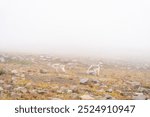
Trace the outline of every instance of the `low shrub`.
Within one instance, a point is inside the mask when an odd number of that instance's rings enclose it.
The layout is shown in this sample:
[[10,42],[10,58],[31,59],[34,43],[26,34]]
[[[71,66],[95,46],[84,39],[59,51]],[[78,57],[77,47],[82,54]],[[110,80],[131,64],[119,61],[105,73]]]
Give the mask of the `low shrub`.
[[0,70],[0,75],[2,75],[6,73],[5,70],[1,69]]

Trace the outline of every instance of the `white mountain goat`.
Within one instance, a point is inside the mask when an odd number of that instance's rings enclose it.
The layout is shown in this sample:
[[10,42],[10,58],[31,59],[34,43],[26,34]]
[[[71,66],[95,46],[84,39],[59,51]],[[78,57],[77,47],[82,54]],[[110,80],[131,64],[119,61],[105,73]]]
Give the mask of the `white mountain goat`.
[[56,70],[55,71],[58,73],[61,72],[66,73],[65,66],[65,65],[57,63],[58,64],[52,64],[52,68]]
[[99,63],[95,65],[91,65],[88,69],[86,73],[92,75],[94,75],[97,76],[95,75],[99,76],[100,75],[100,71],[102,67],[103,63],[101,62],[99,62]]

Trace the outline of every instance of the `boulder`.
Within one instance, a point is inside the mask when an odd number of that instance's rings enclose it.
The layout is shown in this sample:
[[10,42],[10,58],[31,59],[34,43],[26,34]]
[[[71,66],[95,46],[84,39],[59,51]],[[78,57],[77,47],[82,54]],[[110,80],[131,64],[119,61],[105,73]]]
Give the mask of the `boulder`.
[[88,78],[83,78],[81,79],[80,80],[80,84],[86,84],[90,81],[89,80]]

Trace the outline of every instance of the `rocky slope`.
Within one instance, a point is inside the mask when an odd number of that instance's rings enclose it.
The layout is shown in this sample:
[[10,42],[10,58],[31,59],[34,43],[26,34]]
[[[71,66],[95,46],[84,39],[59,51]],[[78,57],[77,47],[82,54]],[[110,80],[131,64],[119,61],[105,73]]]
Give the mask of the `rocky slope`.
[[[0,99],[7,100],[29,100],[27,99],[46,100],[114,100],[118,99],[121,100],[126,99],[141,100],[145,100],[150,99],[150,65],[146,64],[135,66],[128,64],[124,63],[126,64],[110,63],[103,61],[103,66],[101,69],[99,76],[86,74],[86,71],[91,63],[94,63],[86,60],[63,58],[53,56],[41,55],[22,55],[16,54],[18,55],[8,54],[0,54]],[[62,70],[57,71],[51,66],[55,63],[65,65],[65,72],[61,71]],[[93,61],[96,63],[98,61]]]

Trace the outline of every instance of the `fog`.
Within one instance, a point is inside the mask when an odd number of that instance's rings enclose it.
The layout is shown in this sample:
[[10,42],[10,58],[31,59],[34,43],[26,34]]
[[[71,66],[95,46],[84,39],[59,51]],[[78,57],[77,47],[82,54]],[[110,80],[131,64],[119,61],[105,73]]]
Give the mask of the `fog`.
[[0,51],[11,52],[27,52],[42,53],[57,54],[73,56],[73,55],[82,56],[99,57],[127,58],[131,58],[150,59],[150,5],[150,0],[124,0],[126,1],[118,0],[55,0],[1,0],[0,3]]

